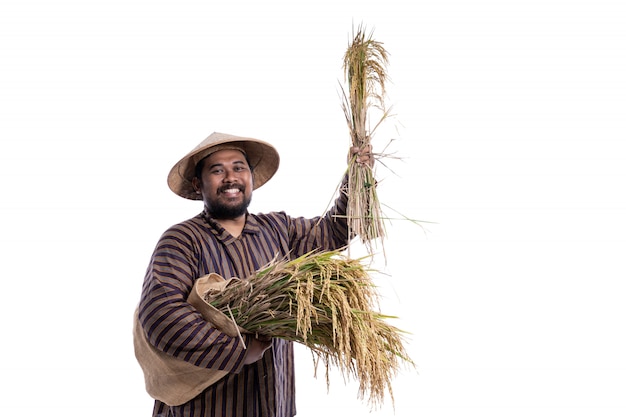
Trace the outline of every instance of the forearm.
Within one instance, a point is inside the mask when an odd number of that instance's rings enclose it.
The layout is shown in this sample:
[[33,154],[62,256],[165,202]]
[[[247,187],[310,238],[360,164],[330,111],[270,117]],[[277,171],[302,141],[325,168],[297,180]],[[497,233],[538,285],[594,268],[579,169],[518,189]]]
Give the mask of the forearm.
[[175,290],[166,289],[167,285],[159,282],[155,279],[152,289],[143,295],[139,306],[139,320],[150,343],[159,350],[200,367],[215,369],[237,373],[241,369],[245,355],[245,347],[238,338],[228,336],[205,321],[195,308],[186,302],[186,297]]
[[213,368],[230,372],[236,372],[241,368],[245,349],[239,339],[231,337],[217,329],[205,320],[199,312],[187,300],[196,279],[202,272],[197,270],[198,257],[193,240],[182,228],[168,230],[159,241],[151,259],[142,290],[139,306],[139,320],[148,340],[156,349],[200,367]]
[[338,195],[329,211],[323,216],[322,220],[327,226],[332,235],[332,245],[335,247],[328,248],[332,250],[337,249],[347,245],[354,235],[349,232],[347,216],[348,198],[347,190],[348,186],[348,176],[344,175],[338,191]]
[[336,250],[345,247],[349,242],[350,237],[348,233],[347,218],[346,220],[347,197],[345,193],[345,177],[339,194],[330,210],[329,210],[322,216],[315,217],[310,219],[302,217],[293,218],[283,213],[288,230],[290,253],[292,257],[297,257],[316,250]]

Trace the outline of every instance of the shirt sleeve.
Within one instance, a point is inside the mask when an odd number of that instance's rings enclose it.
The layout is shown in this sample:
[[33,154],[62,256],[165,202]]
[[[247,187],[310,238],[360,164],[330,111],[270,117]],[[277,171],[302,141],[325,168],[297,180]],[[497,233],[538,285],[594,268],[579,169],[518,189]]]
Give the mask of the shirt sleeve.
[[235,373],[240,372],[244,364],[245,347],[237,337],[233,338],[222,332],[204,320],[200,313],[186,300],[193,286],[194,278],[198,276],[197,270],[199,251],[191,232],[182,225],[177,225],[165,232],[158,242],[151,259],[144,281],[139,306],[139,320],[147,336],[148,341],[159,350],[200,367],[220,370]]
[[339,188],[339,194],[335,201],[333,206],[323,215],[310,219],[306,219],[302,217],[290,218],[289,228],[290,244],[293,256],[300,256],[315,250],[337,250],[346,247],[354,235],[349,232],[346,214],[347,210],[348,199],[346,191],[347,187],[347,176],[344,176],[341,186]]

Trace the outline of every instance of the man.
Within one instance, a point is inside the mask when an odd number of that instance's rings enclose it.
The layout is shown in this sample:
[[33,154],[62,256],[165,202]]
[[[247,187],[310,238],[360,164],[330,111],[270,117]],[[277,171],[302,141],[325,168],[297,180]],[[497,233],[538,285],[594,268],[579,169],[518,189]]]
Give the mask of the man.
[[[279,155],[271,145],[259,140],[214,132],[175,165],[168,176],[168,186],[180,197],[204,201],[204,210],[199,215],[169,228],[159,239],[147,271],[138,308],[138,326],[153,349],[198,367],[224,372],[224,376],[185,403],[172,406],[156,398],[153,417],[257,417],[264,416],[291,417],[296,415],[293,344],[282,339],[260,340],[246,334],[243,339],[229,336],[209,324],[187,300],[195,280],[213,271],[225,278],[235,277],[246,278],[277,257],[297,257],[314,250],[334,250],[347,246],[349,239],[346,218],[347,195],[341,192],[333,207],[323,216],[310,219],[292,217],[283,212],[254,215],[248,212],[253,190],[260,187],[274,175],[279,166]],[[373,163],[368,152],[351,149],[351,155],[355,155],[360,163]]]

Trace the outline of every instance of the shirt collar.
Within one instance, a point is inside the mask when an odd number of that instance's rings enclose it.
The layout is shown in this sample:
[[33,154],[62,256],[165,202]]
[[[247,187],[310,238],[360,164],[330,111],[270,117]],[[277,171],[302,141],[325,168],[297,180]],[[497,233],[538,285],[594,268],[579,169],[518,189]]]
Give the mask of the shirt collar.
[[[217,236],[224,240],[232,237],[221,225],[204,210],[200,215],[211,228],[215,231]],[[251,213],[246,212],[246,221],[244,227],[242,231],[242,235],[247,234],[256,235],[260,233],[260,226],[256,216],[249,214]]]

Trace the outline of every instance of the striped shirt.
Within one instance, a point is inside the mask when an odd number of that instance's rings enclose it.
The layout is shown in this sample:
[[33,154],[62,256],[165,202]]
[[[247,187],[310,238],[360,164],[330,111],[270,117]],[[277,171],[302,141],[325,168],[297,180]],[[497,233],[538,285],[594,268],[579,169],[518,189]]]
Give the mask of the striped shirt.
[[139,320],[149,340],[157,349],[201,367],[224,370],[230,373],[192,400],[179,406],[168,406],[156,399],[152,417],[291,417],[296,415],[293,343],[274,338],[272,348],[267,350],[262,359],[250,365],[244,365],[245,350],[239,339],[230,337],[210,325],[186,300],[196,279],[211,272],[217,273],[225,278],[249,276],[278,256],[294,258],[316,249],[329,250],[340,249],[348,243],[348,231],[345,217],[347,198],[342,191],[334,207],[323,216],[310,219],[292,217],[282,212],[255,215],[248,213],[246,223],[240,236],[235,238],[204,212],[188,220],[171,227],[161,236],[154,251],[145,277],[139,307]]

